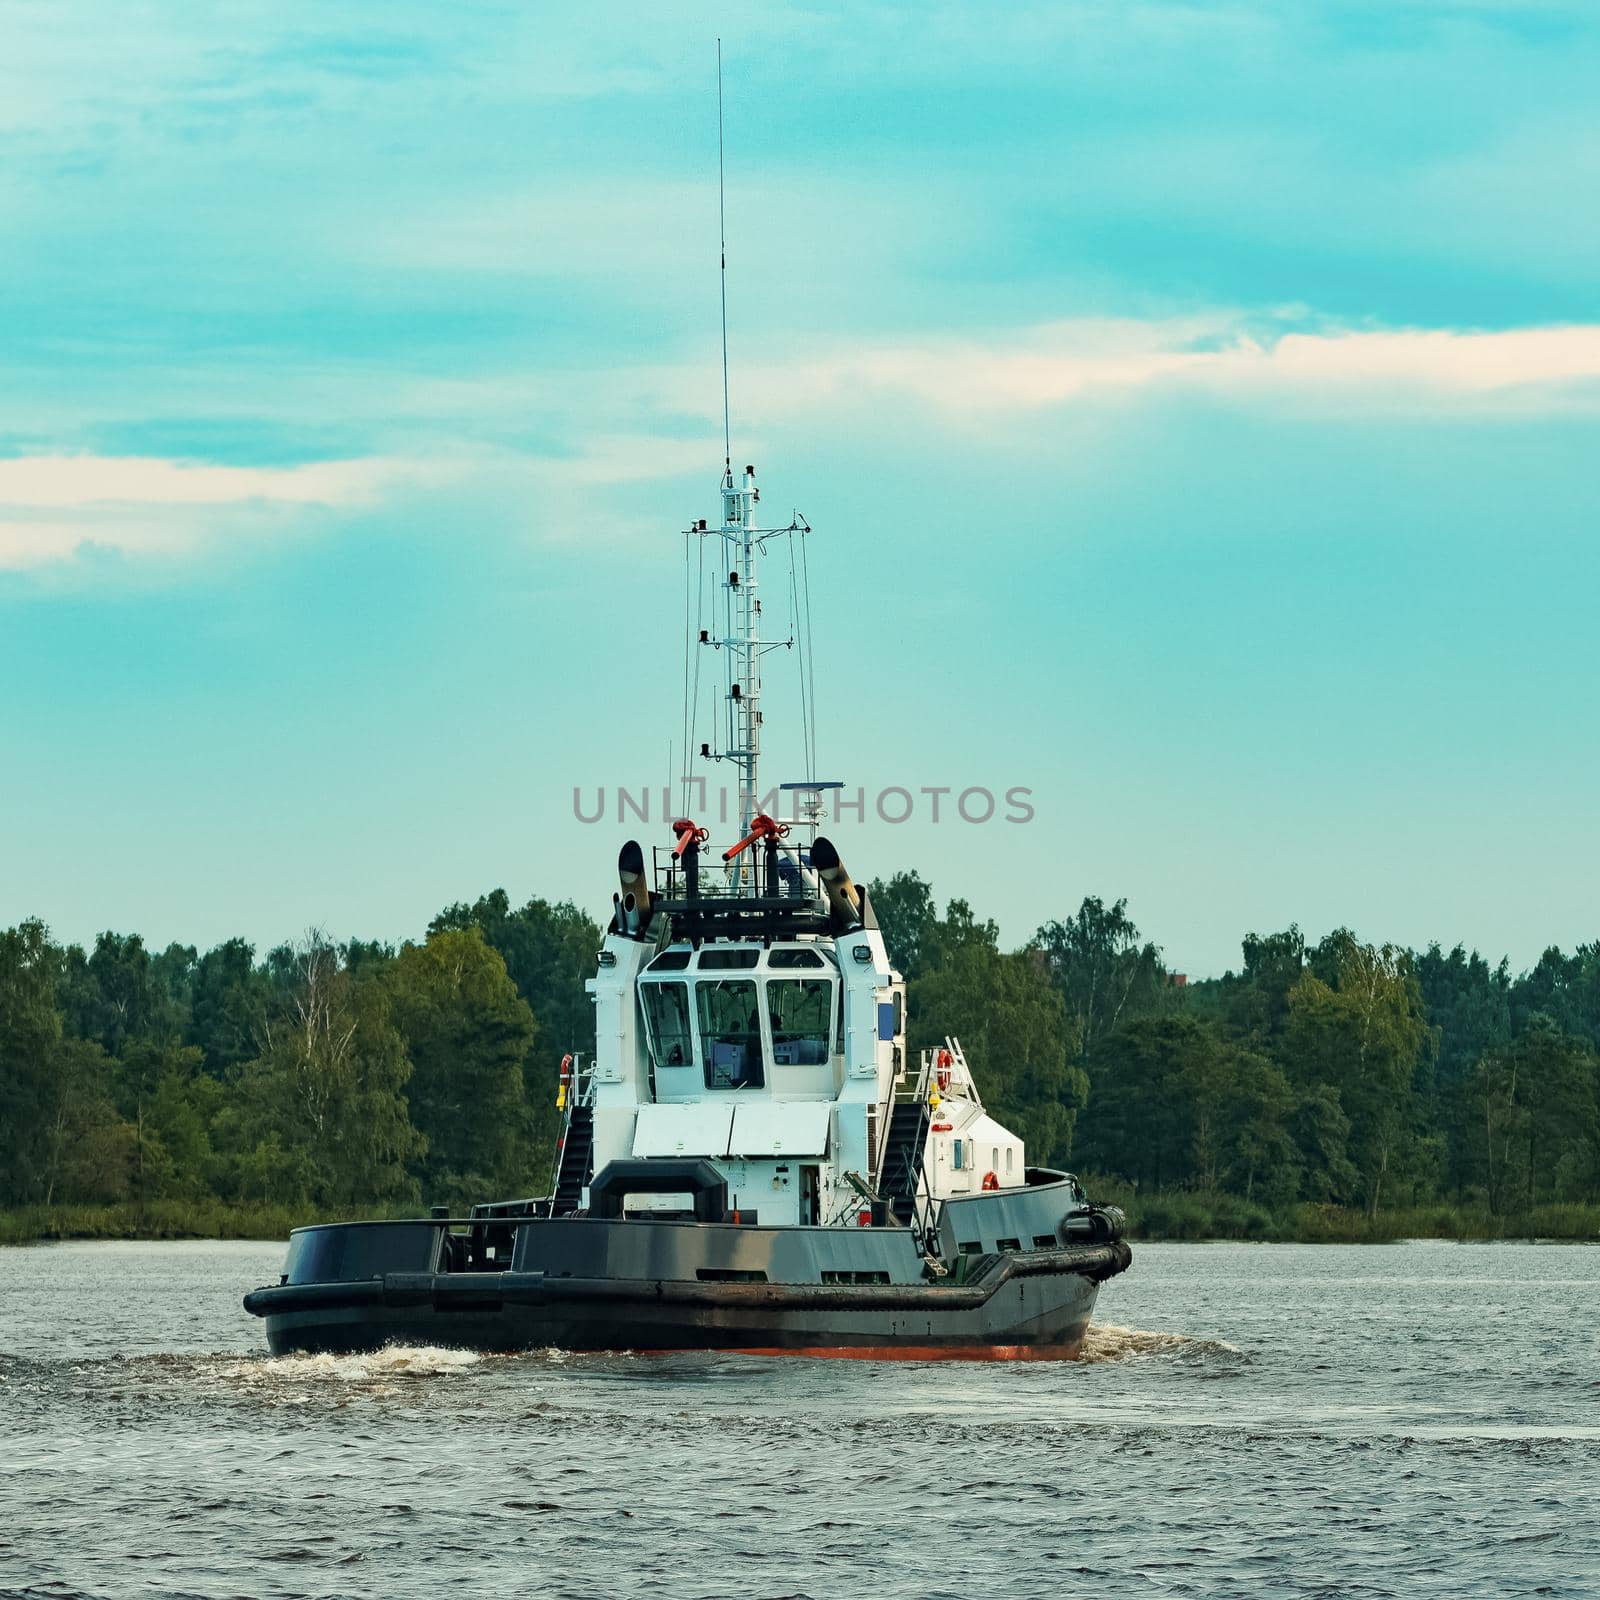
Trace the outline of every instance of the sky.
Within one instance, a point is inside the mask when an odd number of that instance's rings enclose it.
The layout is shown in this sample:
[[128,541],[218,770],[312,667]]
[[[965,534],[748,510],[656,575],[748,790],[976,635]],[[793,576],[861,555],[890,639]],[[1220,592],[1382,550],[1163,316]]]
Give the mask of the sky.
[[[1567,0],[830,5],[158,4],[12,0],[0,80],[0,926],[36,914],[66,940],[136,930],[150,943],[418,937],[441,906],[500,887],[610,910],[620,787],[659,786],[682,762],[685,527],[717,512],[722,443],[715,40],[724,41],[731,427],[736,464],[755,463],[770,515],[808,519],[819,775],[866,797],[830,831],[858,879],[914,868],[1019,942],[1090,894],[1119,899],[1174,969],[1207,976],[1237,965],[1244,933],[1347,926],[1374,942],[1466,944],[1525,968],[1546,948],[1600,938],[1595,616],[1600,593],[1600,14]],[[793,652],[767,658],[768,780],[803,777]],[[788,636],[786,554],[766,570],[775,636]],[[963,822],[951,797],[988,789],[995,819]],[[911,820],[878,817],[876,796],[903,788]],[[1028,789],[1029,822],[1005,821],[1011,788]]]

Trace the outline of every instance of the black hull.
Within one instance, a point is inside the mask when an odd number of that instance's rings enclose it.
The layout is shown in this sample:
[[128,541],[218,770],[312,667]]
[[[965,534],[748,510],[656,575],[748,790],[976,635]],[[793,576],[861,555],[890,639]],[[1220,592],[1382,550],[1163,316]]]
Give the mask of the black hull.
[[556,1278],[539,1273],[447,1274],[394,1273],[362,1282],[286,1285],[254,1291],[245,1304],[263,1318],[273,1353],[365,1351],[389,1344],[431,1344],[488,1351],[543,1349],[650,1352],[700,1350],[892,1359],[1065,1359],[1078,1355],[1101,1280],[1126,1268],[1130,1251],[1118,1243],[976,1261],[969,1282],[854,1286]]
[[429,1344],[480,1350],[660,1351],[711,1350],[880,1357],[1071,1357],[1078,1353],[1102,1280],[1126,1269],[1131,1258],[1115,1209],[1089,1207],[1066,1176],[1031,1168],[1027,1187],[948,1200],[933,1231],[894,1226],[775,1226],[719,1220],[534,1215],[488,1206],[473,1218],[324,1225],[294,1231],[281,1284],[251,1292],[244,1306],[263,1318],[273,1353],[371,1350],[389,1344]]

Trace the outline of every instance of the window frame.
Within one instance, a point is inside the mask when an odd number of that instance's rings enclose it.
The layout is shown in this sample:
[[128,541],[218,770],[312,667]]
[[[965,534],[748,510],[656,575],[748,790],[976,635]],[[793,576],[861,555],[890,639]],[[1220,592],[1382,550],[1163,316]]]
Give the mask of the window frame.
[[[668,979],[641,980],[637,986],[640,997],[640,1008],[644,1023],[647,1048],[655,1071],[674,1071],[698,1068],[698,1041],[695,1019],[694,1003],[689,993],[694,986],[685,978],[676,977]],[[656,1019],[646,993],[675,986],[683,996],[685,1033],[688,1043],[687,1060],[676,1062],[667,1061],[664,1057],[657,1034]]]
[[[693,1017],[697,1044],[700,1052],[703,1082],[708,1092],[736,1092],[767,1087],[770,1047],[764,1011],[765,1001],[763,987],[753,974],[733,977],[698,978],[694,985]],[[749,990],[755,1019],[755,1077],[742,1075],[742,1082],[719,1084],[714,1081],[715,1068],[711,1046],[713,1042],[708,1021],[708,1005],[702,1005],[702,995],[709,1002],[711,991],[736,986]],[[729,1043],[733,1036],[725,1030],[717,1036],[716,1042]],[[742,1038],[750,1038],[750,1030],[747,1026],[739,1031]]]
[[[764,975],[761,984],[761,1012],[773,1070],[812,1070],[830,1065],[841,1046],[837,1031],[838,1011],[834,991],[843,987],[832,974],[815,968],[809,968],[792,976],[783,968],[784,975]],[[821,1061],[779,1063],[776,1058],[779,1030],[774,1027],[773,991],[776,986],[796,986],[802,988],[807,985],[821,986],[830,992],[823,1016],[823,1053]],[[794,1028],[784,1028],[785,1036],[814,1039],[818,1036],[813,1032],[800,1033]]]

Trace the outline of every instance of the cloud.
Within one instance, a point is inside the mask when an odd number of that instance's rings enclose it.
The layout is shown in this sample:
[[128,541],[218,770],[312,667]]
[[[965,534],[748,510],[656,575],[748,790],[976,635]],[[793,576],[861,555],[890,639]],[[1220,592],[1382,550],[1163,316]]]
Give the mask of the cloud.
[[1480,395],[1539,387],[1558,387],[1600,379],[1600,325],[1581,325],[1482,332],[1437,329],[1285,336],[1269,349],[1242,349],[1232,352],[1224,373],[1228,378],[1265,373],[1270,381],[1302,386],[1359,385],[1365,388],[1405,388],[1446,395]]
[[0,461],[0,507],[81,507],[113,504],[216,505],[249,502],[285,502],[295,504],[339,504],[368,499],[391,469],[388,463],[370,460],[319,462],[284,468],[232,467],[150,457],[105,457],[81,455],[40,455]]
[[658,499],[663,483],[712,476],[717,467],[704,439],[686,440],[648,432],[601,432],[570,449],[486,446],[444,437],[449,422],[439,421],[436,454],[314,462],[282,468],[209,464],[161,457],[45,454],[0,460],[0,572],[99,559],[181,560],[245,539],[300,537],[328,526],[330,519],[446,493],[452,515],[467,505],[479,530],[512,528],[535,534],[542,543],[559,544],[604,534],[613,538],[660,534],[663,512]]
[[66,560],[89,550],[139,556],[178,556],[214,537],[239,536],[266,526],[283,527],[285,509],[350,507],[369,504],[400,476],[417,476],[425,469],[378,459],[319,462],[283,468],[234,467],[159,458],[51,454],[0,460],[0,568],[26,568]]
[[1284,400],[1398,410],[1410,413],[1489,404],[1550,412],[1592,408],[1600,393],[1600,328],[1597,324],[1494,331],[1436,329],[1267,331],[1243,319],[1215,318],[1167,322],[1113,321],[1057,322],[981,340],[934,339],[846,349],[793,364],[787,378],[795,398],[815,407],[851,395],[897,393],[951,415],[1029,411],[1058,406],[1095,393],[1188,391],[1228,398]]
[[[381,397],[391,433],[374,455],[280,467],[222,465],[168,457],[49,453],[0,460],[0,569],[34,568],[98,555],[175,561],[239,539],[301,536],[343,516],[447,491],[451,516],[553,545],[604,533],[615,541],[659,533],[670,487],[712,478],[720,458],[720,382],[711,366],[658,363],[597,369],[565,379],[536,367],[475,380],[388,373]],[[1223,311],[1166,319],[1073,319],[967,337],[933,334],[774,352],[749,400],[747,440],[771,428],[827,432],[848,415],[914,412],[953,436],[1077,406],[1219,404],[1302,416],[1385,415],[1404,421],[1491,416],[1593,415],[1600,410],[1600,324],[1501,330],[1316,327],[1304,308],[1284,308],[1271,317]],[[361,412],[360,395],[351,395],[346,418]]]

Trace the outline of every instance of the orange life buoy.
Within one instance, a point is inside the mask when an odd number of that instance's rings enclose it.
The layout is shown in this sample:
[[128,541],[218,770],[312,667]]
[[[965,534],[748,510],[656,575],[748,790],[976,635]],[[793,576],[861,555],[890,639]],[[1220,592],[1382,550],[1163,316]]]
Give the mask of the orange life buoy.
[[985,1174],[981,1186],[984,1191],[997,1191],[1001,1187],[999,1176],[995,1171],[991,1170]]
[[951,1073],[952,1059],[951,1052],[946,1048],[941,1048],[938,1052],[936,1059],[936,1080],[940,1089],[945,1091],[949,1086]]

